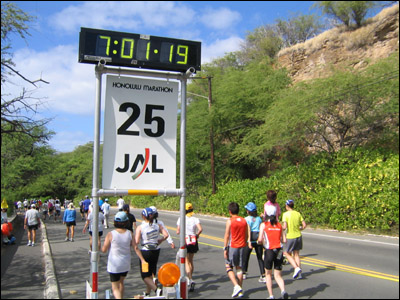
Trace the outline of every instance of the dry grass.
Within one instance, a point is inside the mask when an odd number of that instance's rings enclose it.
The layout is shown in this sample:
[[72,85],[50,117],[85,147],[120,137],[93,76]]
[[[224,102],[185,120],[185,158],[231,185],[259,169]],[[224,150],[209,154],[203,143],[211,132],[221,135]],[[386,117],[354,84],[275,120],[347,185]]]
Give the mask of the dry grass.
[[399,5],[397,4],[383,10],[375,16],[367,20],[365,25],[355,30],[349,29],[342,25],[326,31],[317,36],[302,43],[297,44],[291,47],[280,50],[277,55],[279,57],[289,53],[300,51],[310,54],[322,48],[328,43],[333,44],[340,42],[348,50],[360,48],[373,43],[373,33],[376,27],[387,19],[399,13]]

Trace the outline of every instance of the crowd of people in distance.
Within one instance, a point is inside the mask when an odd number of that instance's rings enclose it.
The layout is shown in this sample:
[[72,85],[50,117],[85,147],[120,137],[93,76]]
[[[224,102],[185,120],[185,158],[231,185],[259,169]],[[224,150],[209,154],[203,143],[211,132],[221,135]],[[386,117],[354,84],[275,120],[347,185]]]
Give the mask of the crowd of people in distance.
[[[248,279],[249,259],[254,248],[260,275],[258,282],[265,284],[270,299],[274,299],[273,286],[273,278],[279,287],[281,298],[288,299],[289,295],[285,289],[285,282],[282,276],[282,266],[288,263],[294,268],[293,279],[302,279],[301,272],[300,251],[302,247],[302,232],[307,226],[301,214],[294,209],[294,200],[287,200],[283,215],[277,201],[277,192],[268,189],[262,214],[258,214],[256,203],[250,202],[244,206],[248,215],[244,218],[239,215],[240,208],[237,202],[230,203],[228,209],[230,217],[227,221],[225,227],[223,254],[227,275],[233,285],[232,298],[239,298],[244,296],[243,281]],[[176,248],[174,242],[162,220],[159,220],[157,208],[153,206],[144,208],[141,213],[142,222],[137,226],[135,217],[130,211],[130,207],[121,196],[117,201],[118,210],[113,221],[113,230],[107,232],[102,246],[101,240],[105,228],[111,228],[109,219],[111,208],[108,199],[99,199],[97,250],[108,254],[107,271],[109,275],[114,298],[119,299],[124,298],[124,281],[131,270],[132,249],[138,258],[138,265],[145,288],[144,296],[161,296],[162,292],[157,280],[157,266],[161,251],[160,244],[166,240],[172,249]],[[41,225],[41,221],[53,218],[56,223],[58,218],[66,227],[65,242],[74,242],[77,212],[72,200],[64,199],[64,213],[61,218],[61,201],[57,198],[43,201],[39,200],[26,200],[15,203],[16,210],[20,213],[24,212],[24,229],[27,230],[28,246],[36,246],[36,232]],[[203,231],[200,219],[195,217],[192,203],[186,203],[185,237],[186,245],[185,268],[189,293],[193,292],[196,284],[193,278],[195,254],[199,251],[199,238]],[[86,195],[79,203],[79,211],[84,225],[81,233],[89,232],[89,255],[92,251],[94,214],[93,201]],[[180,217],[177,221],[176,235],[182,231]],[[2,211],[2,223],[7,221],[7,213]]]

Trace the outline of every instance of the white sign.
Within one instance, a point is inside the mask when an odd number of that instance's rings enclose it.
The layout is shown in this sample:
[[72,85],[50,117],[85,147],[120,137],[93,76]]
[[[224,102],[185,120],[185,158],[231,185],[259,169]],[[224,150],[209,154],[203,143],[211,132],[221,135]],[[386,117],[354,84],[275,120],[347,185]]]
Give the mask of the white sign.
[[103,157],[102,188],[107,189],[162,189],[167,188],[176,189],[176,145],[178,92],[179,86],[178,82],[162,80],[114,76],[108,75],[106,88]]

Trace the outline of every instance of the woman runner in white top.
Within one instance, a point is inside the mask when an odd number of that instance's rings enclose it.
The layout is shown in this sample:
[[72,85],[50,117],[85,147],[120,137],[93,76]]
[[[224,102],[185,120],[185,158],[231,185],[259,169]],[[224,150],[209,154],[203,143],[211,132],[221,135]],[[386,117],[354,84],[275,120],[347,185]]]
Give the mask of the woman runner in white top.
[[[199,219],[193,216],[194,212],[193,211],[193,207],[191,203],[185,203],[186,215],[186,231],[185,235],[187,252],[185,263],[185,267],[188,278],[189,278],[188,283],[189,288],[189,292],[193,292],[195,287],[195,283],[192,278],[194,269],[194,255],[198,252],[199,248],[198,243],[198,239],[203,230]],[[180,232],[180,218],[178,218],[177,225],[177,230],[176,232],[179,236]]]
[[114,298],[119,299],[123,299],[124,287],[124,280],[131,267],[131,247],[133,248],[142,262],[146,262],[145,261],[133,237],[133,233],[125,228],[124,227],[128,221],[128,217],[125,212],[118,212],[115,217],[114,222],[116,229],[108,233],[102,248],[102,252],[105,253],[109,250],[107,270],[110,274],[110,281],[111,281]]
[[[142,216],[143,220],[142,224],[137,227],[135,237],[136,244],[141,243],[142,247],[141,251],[144,258],[148,264],[148,270],[143,270],[142,265],[141,266],[141,276],[146,285],[146,289],[145,296],[149,296],[152,289],[155,293],[157,297],[161,295],[161,291],[153,281],[153,274],[156,274],[157,264],[160,251],[159,245],[168,238],[169,235],[164,228],[153,222],[154,220],[154,214],[152,208],[145,208],[142,212]],[[160,240],[160,232],[164,236]]]

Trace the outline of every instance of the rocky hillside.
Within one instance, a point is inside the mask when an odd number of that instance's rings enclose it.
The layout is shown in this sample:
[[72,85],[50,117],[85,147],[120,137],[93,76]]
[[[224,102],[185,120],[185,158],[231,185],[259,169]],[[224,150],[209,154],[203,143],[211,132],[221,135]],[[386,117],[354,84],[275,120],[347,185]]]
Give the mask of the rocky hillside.
[[358,29],[354,30],[345,29],[344,26],[335,28],[327,31],[303,43],[281,50],[278,54],[278,60],[280,65],[288,69],[290,74],[295,82],[329,76],[333,68],[338,68],[342,69],[347,68],[359,69],[367,66],[382,58],[388,57],[391,54],[399,49],[399,6],[398,4],[383,10],[376,16],[368,20],[364,26]]

